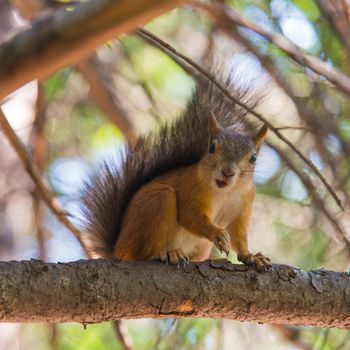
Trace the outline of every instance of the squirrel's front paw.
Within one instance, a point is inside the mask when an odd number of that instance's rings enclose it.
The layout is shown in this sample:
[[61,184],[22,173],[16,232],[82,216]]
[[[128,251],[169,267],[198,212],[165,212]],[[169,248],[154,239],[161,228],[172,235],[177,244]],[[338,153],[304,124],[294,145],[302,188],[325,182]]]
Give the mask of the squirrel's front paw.
[[180,249],[174,249],[176,250],[171,250],[162,252],[159,257],[161,261],[166,263],[166,264],[170,263],[171,264],[185,265],[189,263],[189,257]]
[[259,272],[265,271],[269,270],[272,266],[272,265],[269,258],[264,256],[260,251],[259,253],[258,253],[254,255],[250,253],[246,254],[247,255],[238,254],[237,259],[246,265],[254,266]]
[[231,244],[229,233],[225,230],[223,229],[219,229],[215,234],[213,240],[213,242],[218,249],[222,252],[223,251],[228,255],[230,250]]

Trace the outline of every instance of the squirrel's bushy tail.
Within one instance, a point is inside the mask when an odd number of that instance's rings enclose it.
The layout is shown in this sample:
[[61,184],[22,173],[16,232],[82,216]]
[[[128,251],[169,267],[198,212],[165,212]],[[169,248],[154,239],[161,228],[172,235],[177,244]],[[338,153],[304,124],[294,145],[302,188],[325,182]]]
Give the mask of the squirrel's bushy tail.
[[[245,118],[246,112],[226,98],[215,86],[208,82],[197,87],[183,114],[175,122],[161,127],[159,131],[152,133],[148,136],[139,139],[134,149],[127,149],[121,163],[117,165],[107,161],[89,178],[84,187],[83,194],[83,212],[86,219],[83,238],[91,256],[96,257],[111,258],[120,231],[124,213],[132,197],[141,187],[152,179],[169,170],[195,163],[204,155],[207,150],[209,139],[208,117],[212,111],[223,128],[231,125],[250,133],[251,126]],[[234,76],[229,76],[221,80],[221,84],[228,88],[233,95],[251,107],[256,104],[247,89],[237,88],[237,82]]]

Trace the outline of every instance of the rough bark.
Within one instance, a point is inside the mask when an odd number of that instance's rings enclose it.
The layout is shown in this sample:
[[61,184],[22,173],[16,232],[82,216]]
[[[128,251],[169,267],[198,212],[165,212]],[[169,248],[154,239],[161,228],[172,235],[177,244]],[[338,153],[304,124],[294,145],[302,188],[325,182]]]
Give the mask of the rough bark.
[[140,0],[136,1],[124,0],[96,0],[80,4],[71,12],[62,9],[50,15],[41,17],[34,21],[31,28],[20,33],[11,40],[0,45],[0,100],[11,92],[32,80],[46,78],[61,68],[79,61],[91,53],[95,48],[125,32],[127,32],[178,5],[180,1],[162,0]]
[[143,262],[133,263],[98,260],[82,261],[54,264],[34,260],[17,262],[0,262],[0,322],[76,322],[89,323],[126,318],[199,317],[226,318],[247,321],[328,327],[350,328],[350,278],[349,274],[322,270],[306,272],[296,268],[283,265],[274,265],[271,271],[260,274],[251,268],[226,262],[215,261],[199,263],[192,263],[185,267],[168,266],[155,262]]

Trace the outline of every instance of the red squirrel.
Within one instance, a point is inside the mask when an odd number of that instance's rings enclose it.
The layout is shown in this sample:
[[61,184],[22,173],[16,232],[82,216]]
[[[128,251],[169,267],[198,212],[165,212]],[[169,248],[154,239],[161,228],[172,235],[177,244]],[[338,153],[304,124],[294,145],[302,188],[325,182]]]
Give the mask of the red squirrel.
[[[208,258],[214,245],[220,250],[228,253],[233,249],[237,254],[239,260],[245,264],[254,266],[260,271],[271,268],[270,259],[260,253],[254,254],[249,251],[247,240],[248,228],[253,206],[255,191],[253,177],[256,160],[268,129],[265,125],[258,128],[249,121],[244,110],[229,100],[208,81],[198,86],[181,117],[173,123],[161,127],[160,131],[138,139],[135,147],[128,149],[120,167],[106,162],[91,177],[85,187],[83,196],[84,210],[87,222],[84,232],[84,240],[91,257],[113,258],[128,261],[140,261],[156,259],[173,264],[184,264],[190,261],[202,261]],[[245,99],[249,98],[245,92],[235,88],[232,79],[225,79],[225,84],[235,96]]]

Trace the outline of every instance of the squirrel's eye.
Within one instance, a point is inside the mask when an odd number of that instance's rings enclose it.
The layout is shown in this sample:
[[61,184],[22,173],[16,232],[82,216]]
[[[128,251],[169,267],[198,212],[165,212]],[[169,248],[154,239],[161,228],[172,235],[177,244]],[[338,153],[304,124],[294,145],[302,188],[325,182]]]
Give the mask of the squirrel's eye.
[[215,144],[214,143],[210,143],[209,148],[209,153],[214,153],[215,151]]
[[253,153],[249,161],[250,163],[254,164],[255,163],[257,158],[257,154],[255,153]]

